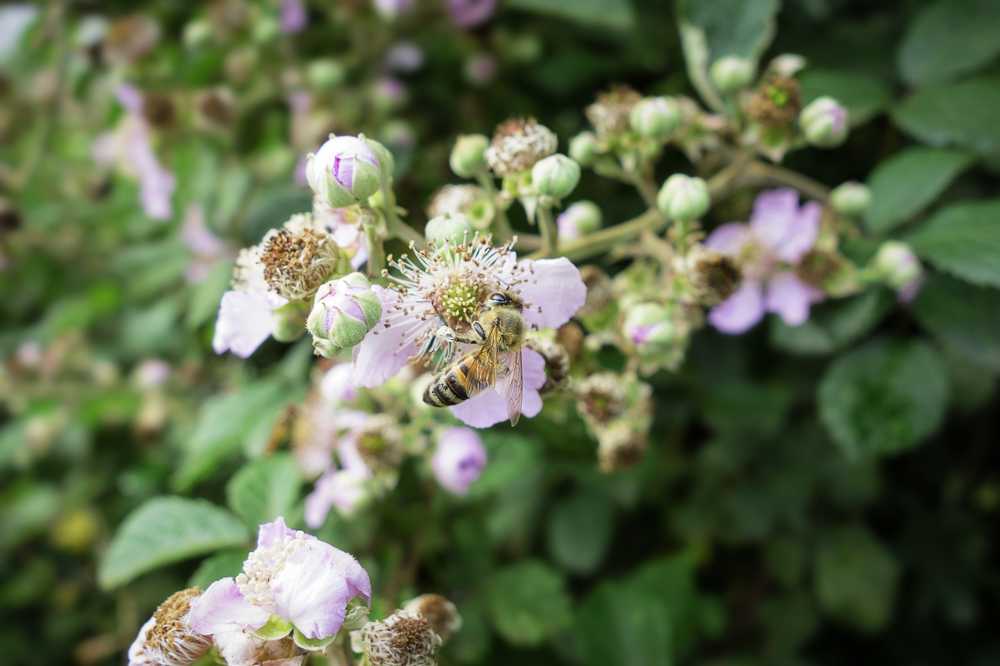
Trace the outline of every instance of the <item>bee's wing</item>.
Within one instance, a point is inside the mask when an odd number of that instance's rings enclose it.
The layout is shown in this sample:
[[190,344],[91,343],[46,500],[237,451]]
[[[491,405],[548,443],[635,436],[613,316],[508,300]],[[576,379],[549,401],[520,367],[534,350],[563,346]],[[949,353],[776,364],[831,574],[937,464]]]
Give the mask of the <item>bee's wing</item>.
[[512,426],[516,425],[520,416],[523,402],[523,351],[519,349],[513,352],[510,356],[509,373],[507,379],[507,385],[505,393],[508,417]]
[[494,327],[487,335],[486,341],[474,354],[468,364],[468,379],[474,394],[496,385],[496,375],[499,362],[499,345],[501,337],[501,332],[498,327]]

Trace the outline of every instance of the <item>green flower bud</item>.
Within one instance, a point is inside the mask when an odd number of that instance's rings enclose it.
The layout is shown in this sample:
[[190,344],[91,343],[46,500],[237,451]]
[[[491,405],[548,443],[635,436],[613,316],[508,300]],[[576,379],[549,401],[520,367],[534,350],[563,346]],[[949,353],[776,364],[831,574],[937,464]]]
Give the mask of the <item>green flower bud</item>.
[[313,88],[320,89],[334,88],[340,85],[344,80],[346,75],[346,71],[343,65],[337,60],[330,58],[323,58],[312,61],[308,64],[306,76],[309,83]]
[[474,231],[470,220],[464,215],[460,213],[451,213],[436,217],[428,221],[425,228],[425,235],[429,243],[441,245],[448,243],[455,245],[463,244],[472,238]]
[[851,180],[840,185],[831,192],[830,201],[835,211],[845,216],[856,217],[865,213],[871,203],[871,194],[869,188],[863,184]]
[[[380,188],[383,166],[379,155],[372,147],[381,145],[358,137],[332,135],[315,154],[308,156],[306,171],[307,180],[310,186],[323,202],[334,208],[340,208],[364,202]],[[382,146],[381,151],[389,153]]]
[[710,70],[710,77],[717,88],[724,93],[732,93],[745,88],[753,82],[755,71],[755,65],[751,60],[732,56],[726,56],[713,63]]
[[690,327],[683,319],[677,316],[674,310],[667,306],[656,303],[641,303],[631,307],[626,311],[622,327],[622,333],[638,354],[642,371],[648,373],[662,367],[676,369],[684,359],[688,344]]
[[831,97],[820,97],[812,102],[803,109],[799,117],[799,125],[807,141],[814,146],[825,148],[830,148],[838,146],[844,142],[848,133],[848,113],[846,109]]
[[379,142],[364,136],[365,135],[359,135],[376,155],[380,169],[380,177],[386,183],[391,183],[394,177],[395,167],[395,163],[393,154],[386,146]]
[[485,155],[486,150],[489,146],[489,140],[486,136],[479,134],[472,134],[468,135],[460,135],[454,145],[449,158],[449,164],[453,172],[461,178],[472,178],[486,170],[487,166]]
[[655,97],[653,98],[644,98],[633,107],[630,113],[630,124],[633,130],[643,137],[654,139],[663,139],[670,135],[681,123],[682,115],[680,107],[676,100],[668,97]]
[[710,204],[710,197],[707,185],[704,180],[687,176],[683,174],[674,174],[667,179],[659,191],[657,198],[657,204],[662,213],[672,220],[688,221],[699,219],[708,211]]
[[600,228],[602,221],[602,214],[600,208],[593,202],[584,200],[575,202],[559,215],[556,221],[558,229],[559,238],[564,241],[572,240],[593,232]]
[[559,199],[571,193],[578,183],[580,176],[580,166],[573,159],[561,154],[555,154],[541,160],[534,165],[531,172],[532,182],[539,194]]
[[912,250],[907,244],[897,241],[887,241],[880,246],[874,261],[874,267],[883,278],[888,285],[898,290],[904,289],[918,281],[922,274],[922,269],[918,259]]
[[569,155],[579,164],[585,166],[591,165],[600,153],[600,147],[596,135],[588,130],[575,135],[570,141],[569,148]]
[[381,318],[381,303],[364,274],[355,272],[322,285],[316,293],[312,309],[306,321],[306,327],[312,336],[314,350],[318,355],[331,358],[341,351],[352,347],[359,343]]
[[272,337],[281,342],[293,342],[304,334],[306,317],[308,313],[308,304],[302,301],[291,301],[272,312]]

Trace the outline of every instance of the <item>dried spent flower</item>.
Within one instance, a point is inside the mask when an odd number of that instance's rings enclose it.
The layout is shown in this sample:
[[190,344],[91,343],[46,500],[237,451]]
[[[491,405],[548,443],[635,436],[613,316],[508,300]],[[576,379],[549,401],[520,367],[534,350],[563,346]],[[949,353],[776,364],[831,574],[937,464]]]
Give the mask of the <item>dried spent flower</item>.
[[371,666],[435,666],[436,662],[435,654],[442,640],[433,630],[428,620],[414,613],[403,611],[397,611],[384,620],[366,624],[360,631],[361,647]]
[[462,619],[454,603],[443,596],[438,594],[423,594],[404,604],[402,611],[416,614],[428,621],[432,630],[445,642],[462,627]]
[[570,355],[565,347],[559,341],[539,337],[535,337],[528,340],[527,346],[539,353],[545,361],[545,371],[546,381],[539,390],[540,394],[545,394],[562,388],[567,384],[570,367]]
[[271,230],[262,241],[260,255],[264,279],[273,291],[286,299],[295,300],[308,298],[341,267],[345,258],[331,235],[314,223],[311,214],[296,214],[282,228]]
[[619,471],[629,468],[637,464],[643,457],[648,446],[648,436],[646,432],[637,430],[630,424],[622,420],[616,422],[599,434],[598,439],[598,460],[600,469],[607,473]]
[[556,135],[546,127],[531,118],[513,118],[502,123],[497,127],[489,147],[485,153],[486,161],[495,174],[501,177],[520,173],[532,168],[541,159],[556,152],[558,141]]
[[589,105],[585,110],[585,114],[599,136],[619,134],[628,131],[630,127],[630,118],[633,108],[642,100],[642,96],[630,87],[623,85],[617,85],[606,91],[599,94],[595,102]]
[[604,425],[620,416],[625,410],[626,393],[619,376],[613,373],[597,373],[589,376],[580,382],[575,389],[578,400],[578,406],[585,419],[596,425]]
[[212,637],[194,632],[187,623],[192,601],[199,597],[202,591],[198,588],[193,587],[174,593],[157,608],[153,615],[143,626],[128,652],[129,666],[188,666],[199,660],[212,646]]
[[800,87],[797,80],[788,76],[772,75],[767,77],[747,99],[745,105],[745,111],[751,119],[766,126],[786,126],[794,122],[801,110]]
[[740,269],[732,258],[710,249],[698,243],[684,258],[685,271],[693,291],[694,300],[704,306],[714,306],[731,296],[739,286],[741,275]]

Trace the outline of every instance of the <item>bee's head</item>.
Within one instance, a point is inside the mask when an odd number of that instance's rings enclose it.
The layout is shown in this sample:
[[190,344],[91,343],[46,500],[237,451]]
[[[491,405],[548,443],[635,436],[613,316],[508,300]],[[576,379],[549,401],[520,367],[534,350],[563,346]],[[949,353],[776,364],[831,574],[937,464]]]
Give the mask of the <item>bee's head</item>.
[[521,304],[510,295],[503,292],[492,292],[487,298],[484,304],[486,308],[511,307],[515,307],[520,309]]

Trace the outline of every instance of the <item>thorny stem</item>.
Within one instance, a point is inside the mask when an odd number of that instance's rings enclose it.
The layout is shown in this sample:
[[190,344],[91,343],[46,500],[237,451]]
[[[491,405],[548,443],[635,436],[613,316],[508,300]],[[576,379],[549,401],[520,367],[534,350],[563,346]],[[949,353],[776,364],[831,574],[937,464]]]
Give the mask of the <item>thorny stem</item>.
[[493,203],[495,212],[494,231],[493,233],[495,240],[502,244],[510,240],[514,236],[504,208],[499,200],[498,193],[492,177],[488,172],[484,171],[477,175],[478,183],[485,191]]
[[542,243],[540,251],[546,256],[552,255],[556,252],[557,246],[557,229],[552,214],[551,207],[543,204],[539,206],[536,212],[538,225],[540,230]]

